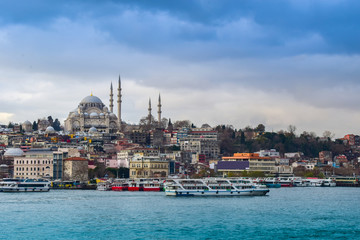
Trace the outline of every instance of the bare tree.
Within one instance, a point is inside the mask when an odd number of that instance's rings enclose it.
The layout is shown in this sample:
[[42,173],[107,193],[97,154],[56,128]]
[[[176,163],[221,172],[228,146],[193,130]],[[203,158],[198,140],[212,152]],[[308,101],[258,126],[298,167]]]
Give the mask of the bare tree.
[[295,135],[296,128],[297,127],[293,125],[289,125],[288,128],[288,132],[293,135]]
[[330,140],[335,137],[335,134],[331,133],[330,131],[326,130],[325,132],[324,130],[323,137],[330,139]]
[[180,120],[182,121],[177,121],[173,124],[174,126],[174,128],[179,129],[185,127],[190,128],[191,126],[191,122],[188,120]]

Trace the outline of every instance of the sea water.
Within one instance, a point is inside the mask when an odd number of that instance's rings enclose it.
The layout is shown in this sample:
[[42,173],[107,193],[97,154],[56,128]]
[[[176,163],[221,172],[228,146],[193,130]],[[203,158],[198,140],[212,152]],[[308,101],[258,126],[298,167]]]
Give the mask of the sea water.
[[0,239],[360,239],[360,188],[297,188],[289,188],[271,189],[267,196],[251,197],[170,197],[163,192],[108,192],[88,190],[53,190],[43,193],[0,193]]

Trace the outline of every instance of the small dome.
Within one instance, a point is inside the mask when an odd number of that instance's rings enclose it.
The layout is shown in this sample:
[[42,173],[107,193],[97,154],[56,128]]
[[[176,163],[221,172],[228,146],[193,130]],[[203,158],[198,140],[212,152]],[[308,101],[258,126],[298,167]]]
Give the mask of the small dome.
[[116,114],[112,113],[109,114],[110,118],[117,118]]
[[90,116],[89,115],[89,114],[85,112],[84,115],[86,117]]
[[96,118],[100,116],[95,112],[91,112],[90,115],[91,118]]
[[24,152],[19,148],[9,148],[9,149],[5,151],[4,156],[15,157],[24,155]]
[[92,96],[88,96],[86,97],[80,102],[81,104],[94,103],[102,104],[102,102],[99,97],[94,96],[90,95]]
[[50,126],[46,128],[45,133],[55,133],[56,132],[54,128],[51,126]]
[[25,125],[31,125],[33,124],[29,121],[27,120],[22,124]]
[[104,113],[100,113],[99,116],[102,117],[106,115]]
[[89,129],[89,133],[96,133],[97,131],[98,130],[94,127],[92,127]]

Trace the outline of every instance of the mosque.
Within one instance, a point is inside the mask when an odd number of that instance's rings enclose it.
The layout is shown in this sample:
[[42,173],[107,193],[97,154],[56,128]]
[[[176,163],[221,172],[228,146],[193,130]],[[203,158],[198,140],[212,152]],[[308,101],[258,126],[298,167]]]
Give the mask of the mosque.
[[[92,95],[85,97],[79,104],[77,108],[70,112],[65,122],[65,131],[72,133],[80,132],[99,133],[117,133],[123,129],[121,115],[121,105],[122,101],[121,88],[121,80],[119,75],[118,85],[117,100],[117,108],[118,116],[113,111],[114,103],[113,94],[113,87],[111,82],[110,91],[110,99],[109,110],[103,103],[100,98]],[[161,119],[161,100],[159,94],[158,111],[158,123]],[[151,116],[151,104],[149,101],[149,116]]]
[[81,100],[81,101],[76,109],[70,112],[65,122],[65,131],[72,133],[79,132],[91,132],[114,133],[118,132],[121,128],[121,104],[122,100],[121,89],[121,80],[119,75],[118,88],[117,103],[118,117],[113,111],[113,87],[111,82],[110,91],[110,109],[107,108],[100,98],[92,95],[88,96]]

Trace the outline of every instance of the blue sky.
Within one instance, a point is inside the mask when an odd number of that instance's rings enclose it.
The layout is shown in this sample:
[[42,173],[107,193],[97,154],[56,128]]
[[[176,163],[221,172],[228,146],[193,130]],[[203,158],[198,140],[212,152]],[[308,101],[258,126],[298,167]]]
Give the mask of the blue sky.
[[175,120],[189,119],[196,124],[231,124],[237,129],[264,123],[269,131],[284,129],[291,124],[297,127],[297,132],[313,131],[320,135],[326,130],[334,132],[338,138],[347,133],[359,134],[360,110],[358,106],[360,85],[359,76],[360,27],[360,2],[343,0],[233,1],[146,1],[0,1],[0,8],[0,119],[0,123],[32,121],[49,115],[64,120],[83,98],[92,92],[108,105],[109,86],[111,82],[115,84],[120,73],[123,81],[123,117],[125,121],[134,123],[147,114],[147,103],[150,96],[154,104],[160,92],[163,100],[163,116]]

